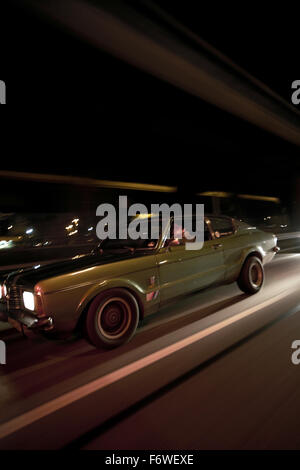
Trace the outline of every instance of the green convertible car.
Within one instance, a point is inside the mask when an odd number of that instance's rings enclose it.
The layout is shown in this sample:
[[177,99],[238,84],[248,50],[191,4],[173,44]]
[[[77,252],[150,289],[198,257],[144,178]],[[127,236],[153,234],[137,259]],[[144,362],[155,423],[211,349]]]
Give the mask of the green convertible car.
[[0,319],[11,323],[20,331],[25,333],[42,332],[48,336],[67,333],[81,329],[89,341],[96,347],[116,347],[127,341],[133,336],[139,321],[148,315],[158,311],[166,303],[189,293],[214,285],[237,282],[241,290],[249,294],[254,294],[261,289],[264,279],[264,264],[271,261],[278,249],[276,236],[259,230],[244,223],[228,217],[214,216],[205,216],[204,244],[201,250],[186,250],[184,232],[182,238],[175,233],[174,222],[170,219],[171,230],[169,238],[164,231],[158,240],[104,240],[91,254],[54,264],[16,271],[7,275],[0,286]]

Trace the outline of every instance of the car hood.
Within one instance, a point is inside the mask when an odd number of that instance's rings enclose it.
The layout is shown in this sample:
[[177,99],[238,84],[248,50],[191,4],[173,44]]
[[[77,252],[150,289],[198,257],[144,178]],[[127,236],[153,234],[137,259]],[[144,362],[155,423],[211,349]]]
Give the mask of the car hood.
[[144,256],[147,253],[141,252],[134,252],[136,253],[125,252],[116,254],[111,252],[105,253],[99,254],[91,254],[85,255],[79,258],[48,264],[37,268],[31,267],[33,268],[22,269],[10,273],[7,277],[6,281],[8,285],[18,285],[29,288],[33,288],[35,284],[45,279],[65,274],[85,268],[114,263],[128,259]]

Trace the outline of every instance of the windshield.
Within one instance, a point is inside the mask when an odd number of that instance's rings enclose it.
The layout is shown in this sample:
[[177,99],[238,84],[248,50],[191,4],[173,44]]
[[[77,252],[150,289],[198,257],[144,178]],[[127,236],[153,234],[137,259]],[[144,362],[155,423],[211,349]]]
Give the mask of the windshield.
[[100,245],[100,249],[105,250],[121,250],[125,249],[132,250],[154,250],[157,246],[159,240],[151,239],[144,240],[142,239],[134,240],[130,239],[122,240],[115,240],[105,239]]
[[[162,223],[160,219],[156,217],[149,217],[146,221],[141,216],[142,224],[139,229],[138,232],[140,236],[136,240],[132,238],[128,237],[127,239],[110,239],[108,238],[102,241],[100,245],[100,249],[105,250],[153,250],[157,248],[160,239],[162,235],[162,229],[163,231]],[[136,217],[135,220],[136,220],[140,217]]]

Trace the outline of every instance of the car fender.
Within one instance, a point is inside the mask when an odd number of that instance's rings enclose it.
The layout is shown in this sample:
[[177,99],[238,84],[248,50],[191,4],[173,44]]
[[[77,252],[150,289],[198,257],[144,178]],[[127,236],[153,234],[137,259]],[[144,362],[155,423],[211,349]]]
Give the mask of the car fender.
[[241,269],[247,257],[252,254],[257,254],[260,259],[263,260],[266,254],[266,253],[261,245],[254,245],[246,247],[242,252],[241,259]]
[[144,300],[145,293],[137,283],[127,279],[117,278],[101,281],[99,284],[91,286],[91,288],[85,293],[78,306],[76,314],[77,317],[80,317],[83,312],[92,300],[98,295],[103,292],[113,288],[123,288],[129,290],[135,297],[138,302],[141,311],[141,315],[143,315],[144,307]]

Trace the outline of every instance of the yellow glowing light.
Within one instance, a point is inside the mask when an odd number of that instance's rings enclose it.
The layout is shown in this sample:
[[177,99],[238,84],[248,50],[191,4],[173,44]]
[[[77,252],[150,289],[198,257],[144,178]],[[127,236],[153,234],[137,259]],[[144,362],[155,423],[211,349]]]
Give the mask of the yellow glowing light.
[[46,174],[31,173],[27,172],[5,171],[0,170],[0,177],[17,179],[20,180],[26,180],[65,184],[71,184],[83,186],[129,190],[149,191],[158,192],[177,192],[177,186],[171,186],[151,184],[130,182],[126,182],[103,180],[99,180],[91,178]]
[[277,197],[273,197],[257,195],[242,194],[238,194],[238,197],[242,199],[256,200],[269,202],[273,202],[278,204],[280,203],[280,199]]
[[148,213],[144,213],[146,214],[137,214],[136,217],[138,219],[145,219],[153,217],[153,218],[158,216],[158,214]]
[[216,197],[224,197],[222,198],[228,197],[232,197],[233,194],[228,192],[216,191],[208,191],[204,192],[195,194],[198,196]]
[[68,235],[71,236],[79,232],[77,231],[79,230],[74,230],[74,231],[69,233]]

